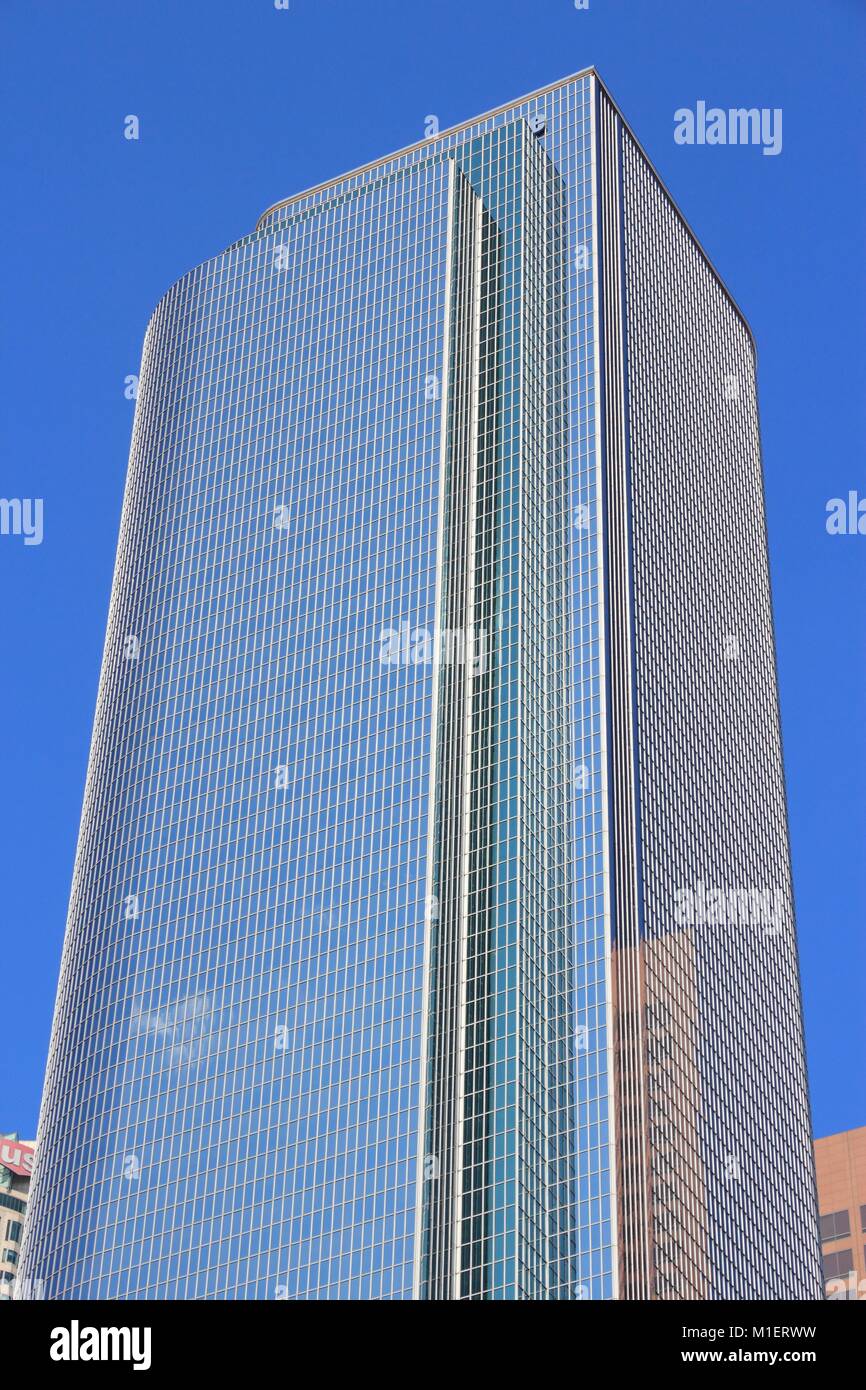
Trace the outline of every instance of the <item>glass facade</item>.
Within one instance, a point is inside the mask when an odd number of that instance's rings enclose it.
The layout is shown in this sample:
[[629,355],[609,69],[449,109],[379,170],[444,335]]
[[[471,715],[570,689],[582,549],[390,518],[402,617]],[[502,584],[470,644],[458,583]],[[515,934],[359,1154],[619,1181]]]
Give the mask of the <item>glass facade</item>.
[[[52,1298],[531,1299],[820,1295],[798,981],[776,698],[753,363],[748,331],[591,71],[273,207],[252,234],[179,280],[160,303],[147,330],[103,664],[43,1104],[23,1272]],[[783,890],[781,929],[758,937],[674,919],[677,895],[698,881]],[[696,521],[722,501],[746,524],[724,551]],[[734,670],[723,653],[737,633],[756,658]],[[778,1249],[768,1252],[760,1213],[771,1208]],[[724,383],[741,382],[735,417]]]
[[659,1298],[820,1298],[815,1243],[815,1183],[804,1051],[765,527],[754,344],[746,326],[661,189],[632,137],[619,121],[624,281],[628,334],[625,372],[632,541],[634,672],[642,930],[646,956],[647,1088],[654,1289]]

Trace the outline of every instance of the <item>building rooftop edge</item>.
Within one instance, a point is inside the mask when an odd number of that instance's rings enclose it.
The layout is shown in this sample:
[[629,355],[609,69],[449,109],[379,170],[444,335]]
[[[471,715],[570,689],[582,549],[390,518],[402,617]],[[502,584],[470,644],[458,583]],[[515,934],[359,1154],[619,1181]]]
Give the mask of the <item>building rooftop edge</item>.
[[861,1126],[856,1126],[850,1129],[839,1131],[824,1135],[814,1136],[813,1143],[820,1143],[830,1140],[847,1138],[856,1135],[866,1134],[866,1125]]
[[539,97],[567,84],[586,76],[593,75],[601,82],[600,76],[594,66],[589,66],[481,113],[440,131],[434,136],[424,137],[379,157],[274,202],[259,216],[253,231],[258,231],[264,221],[280,208],[287,207],[299,200],[387,163],[401,156],[426,147],[432,147],[439,138],[452,135],[499,114],[534,97]]
[[439,138],[453,135],[533,98],[539,97],[584,77],[593,76],[632,138],[705,262],[730,302],[748,335],[757,368],[757,346],[748,320],[658,170],[595,66],[591,65],[579,70],[440,131],[436,136],[426,137],[276,201],[259,216],[252,233],[259,231],[266,220],[278,210],[375,168],[401,156],[434,145]]

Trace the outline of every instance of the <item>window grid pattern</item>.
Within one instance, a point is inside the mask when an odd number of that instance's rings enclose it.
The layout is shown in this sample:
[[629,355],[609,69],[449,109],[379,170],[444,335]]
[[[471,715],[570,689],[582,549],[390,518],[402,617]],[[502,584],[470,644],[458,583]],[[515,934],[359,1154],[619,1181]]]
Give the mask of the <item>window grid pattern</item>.
[[567,693],[565,651],[565,432],[563,414],[563,193],[548,158],[523,121],[474,141],[457,155],[463,175],[455,199],[450,376],[447,410],[443,605],[449,624],[458,621],[468,599],[468,623],[490,643],[492,661],[476,674],[443,670],[441,679],[434,890],[438,913],[431,929],[430,1105],[420,1284],[422,1297],[566,1298],[573,1283],[571,1118],[573,1062],[571,955],[565,916],[567,836]]
[[[564,293],[567,321],[564,433],[569,495],[568,584],[567,604],[570,657],[550,678],[567,676],[572,694],[565,787],[574,808],[566,862],[566,911],[570,927],[566,945],[574,950],[576,981],[570,1007],[577,1020],[573,1039],[578,1073],[567,1105],[556,1110],[565,1131],[555,1140],[569,1167],[576,1162],[575,1229],[580,1252],[578,1269],[568,1291],[574,1299],[609,1297],[614,1293],[609,1118],[609,963],[610,907],[606,868],[606,784],[604,714],[604,645],[600,503],[601,476],[596,404],[598,307],[593,196],[595,169],[593,109],[597,84],[593,73],[584,73],[429,143],[436,156],[455,154],[480,137],[522,118],[531,125],[560,179],[564,200],[566,254],[554,271],[554,294]],[[427,156],[427,145],[397,154],[374,168],[357,171],[333,185],[333,194],[351,199],[370,182]],[[507,1283],[495,1275],[488,1297],[531,1297],[511,1278],[521,1231],[496,1231],[509,1262]],[[316,190],[290,201],[293,214],[306,213],[322,195]],[[289,209],[278,205],[264,216],[261,226],[278,225]],[[551,1277],[561,1298],[567,1292],[561,1274]],[[508,1208],[513,1209],[513,1192],[508,1192]]]
[[[813,1166],[777,695],[754,359],[748,331],[628,132],[624,132],[622,173],[626,272],[628,403],[633,521],[635,670],[646,968],[647,1041],[656,1296],[666,1298],[808,1298],[821,1296]],[[771,893],[772,912],[742,910],[733,893]],[[697,908],[701,892],[717,894],[712,912]]]
[[[255,232],[179,281],[160,304],[148,332],[46,1087],[29,1252],[50,1297],[408,1297],[418,1099],[424,880],[433,698],[428,666],[371,671],[370,645],[383,625],[433,623],[444,305],[447,165],[480,138],[541,116],[547,127],[529,147],[556,167],[567,227],[547,291],[567,303],[566,412],[536,406],[521,426],[566,460],[572,506],[595,510],[591,236],[591,75],[584,75],[274,210]],[[555,844],[546,870],[519,869],[532,921],[521,924],[521,983],[503,967],[495,999],[513,1051],[494,1074],[497,1100],[486,1117],[495,1211],[484,1297],[587,1296],[572,1284],[569,1198],[573,1150],[569,950],[591,912],[590,953],[597,958],[602,923],[598,637],[594,526],[568,532],[580,653],[571,671],[562,642],[549,644],[545,676],[536,678],[539,604],[570,625],[569,605],[552,597],[561,577],[562,504],[516,473],[498,533],[512,544],[520,513],[534,507],[530,547],[514,550],[497,622],[512,601],[514,665],[501,667],[533,690],[533,712],[509,690],[496,766],[499,823],[508,836],[494,887],[507,913],[517,850]],[[598,1248],[607,1243],[605,1103],[598,1088],[581,1112],[588,1157],[580,1195]],[[547,974],[539,1024],[529,1037],[527,980],[538,975],[538,914],[562,900],[573,931],[553,934],[562,967]],[[571,675],[573,728],[552,733],[553,746],[514,748]],[[574,795],[581,819],[577,843],[538,802],[574,790],[570,745],[591,769],[590,788]],[[597,1074],[604,1063],[604,1029],[594,985],[582,999],[588,1041],[583,1064]],[[499,427],[516,431],[523,374],[541,370],[530,349],[517,368]],[[541,275],[541,183],[535,178],[533,273]],[[516,801],[505,779],[515,757],[524,781]],[[491,200],[505,170],[497,160],[485,175]],[[593,1280],[604,1280],[597,1253],[585,1255]],[[520,1029],[505,1021],[519,994]],[[76,1155],[93,1155],[85,1178]]]
[[574,144],[556,160],[569,190],[569,256],[568,371],[570,602],[572,859],[569,878],[569,915],[575,951],[576,1153],[576,1229],[578,1265],[572,1296],[577,1299],[609,1299],[615,1295],[615,1237],[610,1102],[610,950],[611,914],[606,831],[608,798],[604,621],[604,562],[599,395],[599,326],[597,188],[596,84],[592,81],[574,93],[567,115]]
[[428,163],[385,179],[367,194],[249,239],[188,275],[161,303],[147,335],[101,687],[46,1091],[41,1169],[35,1186],[31,1242],[48,1297],[405,1297],[411,1295],[432,679],[429,664],[382,660],[383,631],[414,632],[434,624],[440,409],[429,380],[441,372],[447,167]]
[[[452,1298],[610,1298],[619,1294],[610,1108],[613,1058],[606,669],[597,202],[596,77],[583,74],[272,209],[254,232],[180,280],[160,303],[146,335],[130,464],[22,1263],[50,1297],[405,1298],[418,1291],[425,1188],[416,1159],[423,1135],[424,950],[436,936],[429,887],[433,749],[443,730],[440,689],[426,639],[441,619],[443,404],[455,182],[471,187],[490,288],[478,316],[501,345],[480,355],[493,445],[474,454],[471,612],[487,640],[489,676],[469,689],[470,989],[463,996],[463,1120]],[[634,567],[634,625],[655,1290],[658,1297],[811,1297],[820,1285],[811,1158],[764,531],[754,367],[747,332],[628,132],[623,134],[622,188]],[[781,930],[755,940],[737,931],[671,926],[675,890],[713,882],[781,890]]]

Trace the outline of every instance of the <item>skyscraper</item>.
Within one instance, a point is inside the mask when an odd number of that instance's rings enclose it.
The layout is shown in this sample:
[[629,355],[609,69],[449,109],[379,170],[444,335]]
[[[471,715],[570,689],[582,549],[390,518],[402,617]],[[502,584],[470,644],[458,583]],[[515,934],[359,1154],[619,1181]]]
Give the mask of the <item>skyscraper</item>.
[[753,347],[747,326],[592,69],[270,208],[251,234],[182,278],[159,303],[147,330],[75,873],[48,1066],[24,1266],[50,1297],[502,1299],[820,1297],[822,1291],[778,713]]

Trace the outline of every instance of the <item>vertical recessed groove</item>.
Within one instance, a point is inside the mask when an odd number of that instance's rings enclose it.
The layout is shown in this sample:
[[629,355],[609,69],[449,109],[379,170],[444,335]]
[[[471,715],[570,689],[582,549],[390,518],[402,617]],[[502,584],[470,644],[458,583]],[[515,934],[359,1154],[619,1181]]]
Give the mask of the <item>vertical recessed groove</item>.
[[637,808],[632,616],[631,611],[631,549],[625,407],[625,353],[620,181],[620,122],[614,110],[600,94],[599,131],[600,204],[603,290],[605,505],[605,535],[608,582],[607,642],[609,654],[611,891],[614,908],[612,993],[615,1070],[614,1086],[620,1298],[647,1299],[652,1293],[651,1202],[646,1087],[644,959],[638,890]]

